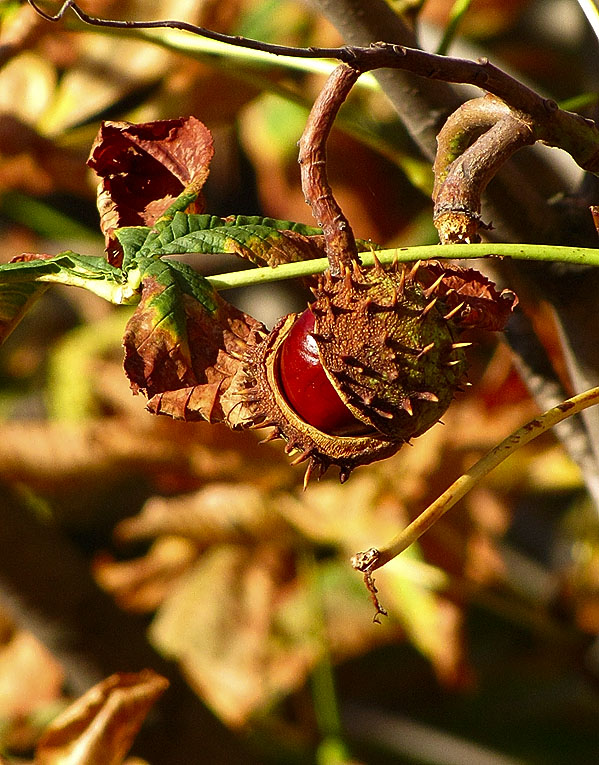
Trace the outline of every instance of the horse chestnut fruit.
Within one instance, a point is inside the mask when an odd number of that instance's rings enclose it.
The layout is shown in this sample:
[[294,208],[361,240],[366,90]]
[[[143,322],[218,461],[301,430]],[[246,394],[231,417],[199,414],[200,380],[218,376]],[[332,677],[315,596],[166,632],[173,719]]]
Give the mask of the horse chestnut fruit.
[[356,264],[339,276],[326,272],[319,278],[313,291],[316,299],[305,312],[284,317],[269,333],[256,332],[245,350],[243,385],[238,389],[248,420],[255,426],[274,426],[272,438],[282,437],[287,443],[286,452],[296,454],[294,463],[308,461],[306,481],[315,468],[321,475],[331,465],[338,465],[342,482],[356,466],[387,457],[437,422],[448,407],[466,372],[465,346],[470,344],[456,341],[463,327],[480,326],[501,330],[516,300],[512,292],[499,295],[492,284],[476,271],[455,266],[444,267],[433,261],[410,268],[397,264],[385,270],[379,263],[369,270]]

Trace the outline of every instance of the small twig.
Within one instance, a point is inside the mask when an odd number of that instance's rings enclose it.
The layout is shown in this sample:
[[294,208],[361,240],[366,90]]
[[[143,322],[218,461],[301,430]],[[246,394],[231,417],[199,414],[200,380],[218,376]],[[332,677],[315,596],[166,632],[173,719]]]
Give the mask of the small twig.
[[317,224],[323,231],[331,274],[339,275],[343,267],[359,261],[356,243],[350,224],[335,199],[328,181],[326,170],[326,142],[339,109],[360,75],[360,71],[343,63],[332,72],[322,89],[312,108],[299,144],[299,158],[302,187],[306,201],[310,205]]
[[437,147],[434,164],[435,184],[433,194],[434,200],[439,193],[439,188],[445,181],[452,165],[480,136],[491,128],[498,122],[511,114],[511,110],[507,103],[496,97],[488,95],[483,97],[470,99],[464,103],[450,115],[436,137]]
[[599,387],[595,387],[562,402],[518,429],[490,451],[457,480],[389,543],[381,548],[372,548],[368,551],[359,553],[352,557],[352,566],[359,571],[370,574],[404,551],[433,525],[489,473],[515,451],[563,420],[591,406],[599,404]]
[[268,43],[241,36],[236,36],[218,32],[185,21],[173,20],[138,21],[126,20],[108,19],[91,16],[81,9],[74,0],[66,0],[55,14],[49,14],[43,11],[34,0],[27,0],[33,9],[45,20],[55,22],[61,20],[70,9],[83,23],[93,26],[121,29],[173,29],[186,32],[230,45],[263,51],[275,55],[316,58],[335,58],[341,60],[352,60],[353,56],[347,50],[340,55],[340,48],[302,48]]
[[374,579],[370,571],[364,571],[364,583],[371,596],[371,599],[375,608],[375,614],[373,618],[373,623],[381,623],[379,616],[387,616],[388,614],[387,610],[382,605],[378,596],[378,589],[376,588]]

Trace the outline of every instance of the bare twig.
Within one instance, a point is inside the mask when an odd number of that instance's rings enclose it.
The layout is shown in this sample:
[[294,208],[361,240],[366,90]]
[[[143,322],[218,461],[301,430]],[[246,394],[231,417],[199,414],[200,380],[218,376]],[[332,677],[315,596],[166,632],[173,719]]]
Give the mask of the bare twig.
[[579,394],[560,403],[518,429],[490,451],[458,479],[388,544],[381,548],[375,548],[356,554],[352,559],[352,566],[363,573],[371,573],[404,551],[484,478],[490,472],[515,451],[563,420],[599,403],[599,386]]

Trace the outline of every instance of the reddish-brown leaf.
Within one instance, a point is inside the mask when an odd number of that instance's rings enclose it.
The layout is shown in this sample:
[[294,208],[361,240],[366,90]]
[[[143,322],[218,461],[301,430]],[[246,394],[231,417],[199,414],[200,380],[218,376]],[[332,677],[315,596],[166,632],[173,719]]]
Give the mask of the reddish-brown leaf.
[[118,227],[141,225],[152,226],[174,200],[186,189],[197,197],[188,212],[203,212],[201,189],[209,173],[209,165],[213,155],[212,137],[210,131],[194,117],[135,124],[120,122],[104,122],[91,149],[88,164],[101,179],[98,189],[98,205],[102,228],[113,264],[121,265],[111,237],[113,232]]
[[475,328],[490,331],[500,331],[504,328],[511,313],[518,303],[518,297],[510,290],[504,290],[499,294],[494,284],[477,270],[452,264],[441,263],[437,261],[426,261],[417,272],[416,278],[426,286],[432,285],[439,276],[443,275],[443,281],[435,288],[435,294],[439,296],[450,310],[457,309],[453,321],[463,328]]
[[250,331],[263,327],[260,323],[214,294],[215,311],[210,312],[197,300],[186,293],[180,296],[180,318],[156,311],[156,305],[169,288],[157,279],[149,278],[144,280],[140,305],[127,326],[124,338],[125,354],[125,370],[134,391],[143,390],[149,399],[148,409],[157,414],[166,414],[177,419],[217,422],[225,421],[231,426],[241,424],[242,410],[227,398],[227,393],[238,370]]

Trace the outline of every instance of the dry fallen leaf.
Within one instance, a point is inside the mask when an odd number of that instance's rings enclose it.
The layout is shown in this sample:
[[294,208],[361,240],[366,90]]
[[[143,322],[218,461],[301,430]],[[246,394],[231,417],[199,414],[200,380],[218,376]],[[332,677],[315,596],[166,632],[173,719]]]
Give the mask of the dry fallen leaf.
[[115,674],[92,688],[55,719],[47,729],[38,743],[35,762],[39,765],[121,765],[150,708],[168,687],[167,680],[149,669],[135,674]]
[[109,554],[101,554],[96,557],[93,566],[94,575],[99,585],[113,596],[122,609],[140,613],[153,611],[159,606],[172,590],[176,583],[197,557],[198,551],[194,544],[180,537],[164,536],[156,541],[145,556],[131,561],[117,561]]

